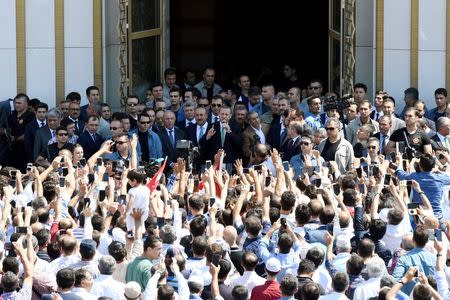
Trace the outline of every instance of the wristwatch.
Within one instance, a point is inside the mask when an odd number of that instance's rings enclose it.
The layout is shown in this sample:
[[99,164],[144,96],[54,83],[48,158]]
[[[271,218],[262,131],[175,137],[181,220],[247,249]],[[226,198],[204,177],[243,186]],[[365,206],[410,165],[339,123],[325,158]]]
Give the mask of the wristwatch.
[[421,194],[426,194],[422,191],[418,192],[419,196]]
[[402,279],[397,282],[400,283],[403,287],[405,284],[405,283]]
[[106,213],[107,218],[108,217],[112,217],[114,214],[109,211]]

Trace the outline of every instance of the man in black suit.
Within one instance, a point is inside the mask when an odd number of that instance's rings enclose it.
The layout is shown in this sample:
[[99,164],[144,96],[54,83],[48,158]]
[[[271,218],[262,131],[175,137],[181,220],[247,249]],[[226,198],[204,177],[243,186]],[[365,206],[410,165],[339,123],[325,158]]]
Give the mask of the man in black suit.
[[200,155],[195,159],[194,164],[196,169],[199,170],[205,159],[204,147],[199,146],[201,140],[212,126],[207,120],[208,116],[206,109],[203,107],[197,107],[195,110],[195,123],[190,125],[185,129],[186,135],[188,140],[192,141],[194,146],[199,148]]
[[431,139],[431,143],[433,150],[444,151],[448,153],[450,152],[450,141],[447,137],[450,133],[450,118],[446,117],[439,117],[436,123],[437,132]]
[[389,141],[392,122],[391,121],[391,117],[387,116],[381,116],[379,119],[379,129],[381,130],[372,136],[376,137],[380,142],[379,146],[380,152],[380,154],[390,154],[388,153],[384,153],[385,147]]
[[0,102],[0,163],[1,165],[5,165],[7,157],[9,153],[9,147],[6,135],[6,133],[8,126],[8,119],[11,114],[13,110],[13,99],[9,99],[4,101]]
[[215,123],[208,131],[206,135],[204,135],[200,142],[201,149],[204,147],[205,159],[214,161],[214,156],[218,151],[220,149],[224,149],[226,155],[224,158],[225,168],[230,172],[236,159],[242,158],[242,135],[240,129],[235,127],[232,128],[229,123],[231,118],[231,111],[230,107],[223,105],[220,109],[219,114],[220,118],[220,122]]
[[34,140],[32,161],[44,159],[43,156],[39,156],[43,153],[46,153],[49,140],[53,137],[55,137],[56,132],[55,131],[60,125],[61,117],[62,115],[60,111],[55,108],[51,108],[47,113],[46,118],[46,125],[42,127],[37,129],[35,135]]
[[80,107],[79,103],[75,102],[71,102],[69,105],[69,115],[67,118],[72,121],[75,125],[75,134],[79,136],[81,135],[81,134],[84,130],[85,125],[85,121],[80,117]]
[[99,104],[101,103],[100,98],[99,89],[95,86],[89,86],[86,90],[86,94],[89,104],[85,105],[80,108],[80,118],[85,122],[87,122],[89,116],[92,115],[97,115],[100,110],[100,108]]
[[88,117],[88,121],[86,126],[86,130],[80,135],[78,139],[78,143],[83,147],[84,151],[84,155],[87,160],[95,153],[99,150],[101,146],[104,141],[103,137],[97,133],[99,125],[99,117],[95,116]]
[[274,120],[270,125],[269,131],[267,137],[267,143],[273,148],[279,150],[283,147],[285,143],[287,143],[288,138],[287,133],[287,129],[284,124],[285,119],[283,115],[281,118],[277,119]]
[[290,161],[291,158],[295,155],[299,154],[300,152],[300,145],[301,135],[303,131],[303,126],[299,123],[295,121],[290,123],[288,127],[287,133],[289,138],[287,142],[285,143],[281,149],[281,150],[284,154],[282,158],[284,162],[285,161]]
[[24,140],[25,148],[27,155],[27,162],[34,162],[34,141],[37,130],[47,125],[46,118],[47,113],[48,109],[48,104],[40,102],[36,107],[36,119],[32,122],[26,125],[25,130]]
[[190,101],[186,101],[183,106],[184,114],[184,119],[181,121],[177,122],[177,127],[183,130],[187,133],[186,129],[191,125],[195,125],[196,121],[195,116],[195,106],[194,102]]
[[171,111],[165,111],[163,117],[164,127],[158,132],[162,145],[163,154],[168,157],[167,162],[169,166],[176,161],[179,156],[176,150],[176,141],[186,139],[186,135],[185,135],[184,131],[176,127],[175,126],[175,114]]

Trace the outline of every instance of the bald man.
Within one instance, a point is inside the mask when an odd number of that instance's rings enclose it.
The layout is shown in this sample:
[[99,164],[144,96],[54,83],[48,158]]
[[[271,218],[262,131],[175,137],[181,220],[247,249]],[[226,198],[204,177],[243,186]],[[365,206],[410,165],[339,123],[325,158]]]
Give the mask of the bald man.
[[237,238],[237,232],[235,227],[233,226],[226,226],[223,231],[223,238],[230,248],[230,257],[234,266],[239,272],[242,275],[244,271],[241,265],[243,250],[239,248],[239,247],[236,242]]

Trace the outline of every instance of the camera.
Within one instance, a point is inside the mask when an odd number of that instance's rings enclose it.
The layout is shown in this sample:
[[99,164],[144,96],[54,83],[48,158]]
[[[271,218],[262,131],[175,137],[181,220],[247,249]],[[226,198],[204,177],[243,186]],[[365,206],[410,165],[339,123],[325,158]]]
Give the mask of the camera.
[[192,141],[188,140],[177,140],[176,143],[176,150],[177,156],[182,158],[185,160],[186,164],[186,170],[187,172],[191,172],[193,167],[193,163],[195,159],[199,156],[199,152],[198,147],[194,147]]
[[352,99],[352,96],[347,94],[348,95],[344,95],[341,99],[334,95],[326,96],[325,95],[323,99],[322,97],[323,103],[323,108],[325,112],[330,110],[335,109],[339,111],[342,111],[350,106],[350,99]]

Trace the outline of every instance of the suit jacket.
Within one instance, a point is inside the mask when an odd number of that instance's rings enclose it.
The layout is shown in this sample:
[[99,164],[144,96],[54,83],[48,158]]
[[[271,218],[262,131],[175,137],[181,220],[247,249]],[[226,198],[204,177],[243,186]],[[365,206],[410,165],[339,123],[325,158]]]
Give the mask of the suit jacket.
[[382,154],[384,154],[385,146],[386,146],[388,142],[390,137],[391,137],[391,134],[388,134],[388,138],[386,142],[385,140],[385,144],[382,148],[381,144],[382,140],[381,142],[381,132],[377,132],[372,136],[378,139],[380,143],[380,150],[382,150]]
[[[250,162],[253,155],[254,147],[257,143],[257,139],[255,130],[250,126],[249,126],[243,131],[242,136],[242,150],[243,158],[249,161],[246,162]],[[268,124],[264,124],[262,123],[261,125],[261,129],[266,137],[269,130],[269,128]]]
[[[163,155],[168,157],[167,163],[170,165],[170,163],[175,162],[177,161],[178,155],[176,149],[172,144],[170,141],[168,133],[166,129],[167,128],[162,128],[158,133],[162,145],[162,149]],[[186,135],[185,135],[184,131],[176,127],[174,127],[175,141],[175,147],[176,145],[176,141],[186,139]]]
[[87,104],[80,107],[80,114],[79,119],[84,120],[82,121],[86,122],[88,121],[88,117],[87,110],[89,104]]
[[231,132],[225,134],[225,140],[223,146],[221,142],[220,123],[218,122],[213,124],[215,133],[209,140],[205,140],[207,135],[206,133],[201,140],[200,145],[202,147],[204,147],[205,155],[205,159],[213,161],[215,155],[219,149],[224,149],[226,155],[224,158],[224,163],[234,163],[236,159],[242,158],[242,136],[239,128],[233,127],[230,126]]
[[0,128],[7,128],[8,126],[8,120],[9,116],[11,113],[12,112],[10,104],[11,99],[10,99],[0,102]]
[[[186,130],[188,126],[186,126],[186,119],[183,119],[183,120],[176,123],[176,127],[177,127],[185,132],[186,136],[187,135],[187,131]],[[192,125],[194,125],[193,123]]]
[[40,128],[36,120],[33,120],[33,121],[27,124],[25,128],[24,139],[25,150],[27,155],[27,161],[29,162],[33,162],[34,160],[34,141],[37,130]]
[[[378,122],[378,120],[375,120],[375,118],[376,110],[374,110],[370,113],[370,117],[373,121],[374,120]],[[382,114],[378,117],[380,118],[383,114],[383,112],[380,113]]]
[[42,153],[47,151],[48,142],[52,137],[51,131],[48,126],[44,126],[44,127],[37,129],[34,141],[33,156],[33,161],[35,161],[38,156]]
[[284,162],[285,161],[290,161],[291,158],[295,155],[299,154],[300,152],[300,146],[301,136],[298,136],[295,141],[291,144],[292,139],[290,138],[288,139],[286,143],[284,143],[282,148],[281,149],[281,150],[284,154],[282,158]]
[[434,151],[439,150],[448,152],[447,148],[444,145],[439,138],[437,134],[434,135],[434,136],[430,138],[431,144]]
[[99,150],[104,141],[103,137],[97,133],[95,133],[95,143],[90,133],[86,130],[84,131],[83,131],[79,137],[77,142],[83,147],[84,153],[84,158],[89,159],[93,154]]
[[[85,126],[85,122],[81,117],[81,113],[80,116],[77,121],[78,121],[78,130],[75,126],[75,134],[79,136],[80,136],[83,131],[84,131]],[[69,119],[69,117],[68,117],[64,119]]]
[[[186,138],[191,141],[192,141],[194,146],[200,147],[200,151],[201,150],[200,141],[202,139],[198,140],[197,139],[197,128],[199,127],[198,124],[193,124],[185,128]],[[212,127],[212,124],[208,122],[206,132],[205,130],[204,135],[206,135],[208,130]]]
[[287,127],[286,130],[286,137],[282,140],[280,140],[281,136],[280,137],[281,129],[281,124],[278,120],[278,122],[275,122],[271,123],[269,131],[266,137],[266,141],[271,147],[281,151],[281,149],[288,139],[287,138]]

